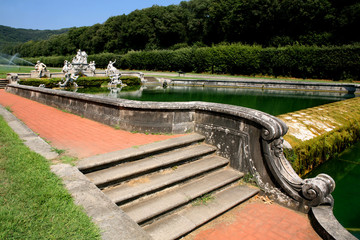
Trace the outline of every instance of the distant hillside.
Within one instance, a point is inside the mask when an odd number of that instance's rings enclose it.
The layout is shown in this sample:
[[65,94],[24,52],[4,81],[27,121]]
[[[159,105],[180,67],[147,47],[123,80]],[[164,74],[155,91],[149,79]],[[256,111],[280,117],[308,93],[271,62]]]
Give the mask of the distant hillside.
[[50,38],[51,36],[61,34],[66,32],[70,29],[50,30],[36,30],[28,29],[14,28],[6,26],[0,25],[0,47],[3,45],[7,44],[20,43],[24,43],[31,40],[37,41],[38,40],[45,40]]

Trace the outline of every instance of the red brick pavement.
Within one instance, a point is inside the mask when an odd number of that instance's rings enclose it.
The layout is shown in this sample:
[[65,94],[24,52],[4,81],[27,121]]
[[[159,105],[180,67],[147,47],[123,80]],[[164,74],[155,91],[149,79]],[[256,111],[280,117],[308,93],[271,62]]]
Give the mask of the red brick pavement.
[[240,206],[227,213],[218,220],[216,220],[208,226],[199,229],[185,238],[187,240],[256,240],[314,240],[321,239],[313,229],[311,226],[307,215],[296,212],[276,204],[266,204],[260,201],[254,201]]
[[68,154],[81,158],[127,148],[134,146],[146,144],[156,141],[163,140],[175,137],[179,135],[149,135],[137,133],[132,133],[121,130],[117,130],[111,127],[73,114],[67,113],[52,107],[24,98],[8,93],[4,90],[0,90],[0,104],[11,109],[14,115],[25,123],[30,128],[41,137],[49,142],[54,148],[67,150]]

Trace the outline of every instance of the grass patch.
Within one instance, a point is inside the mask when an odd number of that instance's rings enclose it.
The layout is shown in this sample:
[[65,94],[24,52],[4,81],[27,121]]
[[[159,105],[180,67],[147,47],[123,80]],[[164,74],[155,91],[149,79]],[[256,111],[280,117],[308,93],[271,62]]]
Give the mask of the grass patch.
[[60,179],[50,171],[50,163],[43,157],[29,150],[9,127],[1,116],[0,118],[0,223],[0,239],[100,239],[100,233],[98,228],[93,224],[88,216],[84,213],[80,207],[75,205],[71,196],[64,188]]
[[214,199],[214,195],[213,197],[211,193],[209,193],[195,199],[192,203],[194,206],[202,205],[206,205],[211,201]]
[[71,164],[69,165],[75,166],[76,161],[78,161],[78,158],[66,155],[62,156],[61,155],[60,160],[61,162],[67,164]]
[[256,185],[256,181],[254,177],[251,173],[246,173],[240,181],[244,183],[253,184],[251,185]]
[[64,152],[65,154],[65,150],[61,149],[58,149],[53,147],[51,150],[54,152],[55,152],[59,155],[63,154]]
[[8,112],[12,113],[13,111],[10,106],[5,106],[5,108]]

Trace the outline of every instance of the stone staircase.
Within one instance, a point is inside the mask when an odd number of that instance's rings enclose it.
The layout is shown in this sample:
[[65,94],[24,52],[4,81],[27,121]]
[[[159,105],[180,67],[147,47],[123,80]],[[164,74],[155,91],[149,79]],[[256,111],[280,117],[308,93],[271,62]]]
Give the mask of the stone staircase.
[[133,148],[96,156],[81,160],[78,164],[79,169],[114,202],[148,233],[153,239],[176,239],[190,232],[196,228],[260,192],[257,188],[249,187],[238,182],[244,174],[228,167],[229,160],[216,155],[216,148],[203,143],[204,137],[198,134],[189,134],[184,136]]
[[8,80],[4,79],[0,79],[0,89],[4,89],[9,82]]

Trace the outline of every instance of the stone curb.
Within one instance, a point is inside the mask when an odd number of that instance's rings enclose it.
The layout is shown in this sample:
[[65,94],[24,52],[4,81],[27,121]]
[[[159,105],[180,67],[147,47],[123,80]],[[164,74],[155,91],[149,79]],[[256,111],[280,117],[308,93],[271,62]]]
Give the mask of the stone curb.
[[323,239],[348,240],[354,240],[358,239],[345,229],[338,221],[333,214],[333,210],[331,206],[317,206],[319,207],[314,207],[310,209],[309,215],[310,221],[312,225],[315,230]]
[[360,85],[351,83],[338,83],[316,82],[306,82],[283,80],[252,79],[226,80],[215,80],[213,79],[209,80],[201,79],[203,80],[191,79],[170,79],[170,85],[191,86],[218,87],[231,87],[238,88],[236,87],[247,88],[274,89],[291,90],[311,91],[330,92],[345,92],[353,94],[360,94]]
[[25,145],[27,146],[33,151],[41,155],[47,159],[49,160],[54,159],[58,157],[58,154],[52,150],[52,147],[36,134],[22,122],[18,119],[10,112],[7,110],[1,105],[0,106],[0,115],[2,115],[8,124],[13,130],[16,134],[18,134],[21,139],[24,140]]
[[90,181],[75,167],[65,164],[51,165],[51,170],[61,178],[66,188],[71,194],[76,204],[82,206],[87,214],[87,215],[91,217],[93,222],[100,227],[102,239],[107,240],[148,240],[152,239],[148,234],[114,203]]

